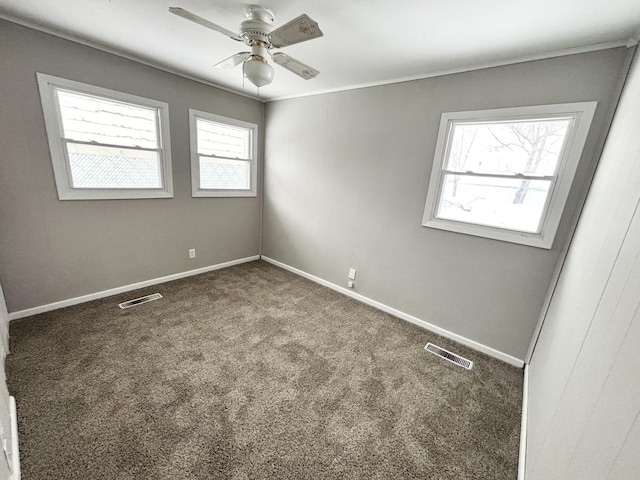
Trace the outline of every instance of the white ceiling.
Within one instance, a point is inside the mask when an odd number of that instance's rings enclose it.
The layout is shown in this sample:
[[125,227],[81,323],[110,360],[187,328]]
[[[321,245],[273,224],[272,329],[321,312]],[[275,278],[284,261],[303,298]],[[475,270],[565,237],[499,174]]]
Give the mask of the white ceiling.
[[[306,81],[277,66],[273,84],[260,89],[259,96],[266,100],[421,77],[547,56],[564,51],[580,51],[585,47],[622,45],[640,32],[640,1],[635,0],[323,0],[255,0],[255,4],[267,6],[275,13],[277,27],[304,12],[318,22],[325,37],[288,47],[283,51],[321,71],[317,78]],[[81,39],[85,42],[120,52],[164,68],[254,96],[258,90],[248,82],[243,88],[241,67],[231,70],[212,69],[215,63],[246,48],[224,36],[169,13],[168,6],[181,7],[234,31],[244,19],[244,7],[249,1],[223,0],[0,0],[0,16]]]

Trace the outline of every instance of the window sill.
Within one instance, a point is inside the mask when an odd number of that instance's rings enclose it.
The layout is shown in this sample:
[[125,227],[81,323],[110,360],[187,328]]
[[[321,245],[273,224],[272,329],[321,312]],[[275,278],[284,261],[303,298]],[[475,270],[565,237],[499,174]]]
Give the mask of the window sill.
[[475,224],[470,224],[434,218],[421,223],[423,227],[431,228],[480,237],[512,243],[545,249],[552,249],[553,238],[545,238],[544,232],[541,234],[531,234]]
[[74,190],[58,191],[58,198],[63,201],[72,200],[117,200],[140,199],[174,198],[173,191],[155,189],[151,190],[124,190],[106,189],[102,190],[94,189],[72,189]]
[[257,197],[256,191],[224,190],[196,190],[192,192],[192,197],[196,198],[217,197],[241,197],[245,198],[250,197]]

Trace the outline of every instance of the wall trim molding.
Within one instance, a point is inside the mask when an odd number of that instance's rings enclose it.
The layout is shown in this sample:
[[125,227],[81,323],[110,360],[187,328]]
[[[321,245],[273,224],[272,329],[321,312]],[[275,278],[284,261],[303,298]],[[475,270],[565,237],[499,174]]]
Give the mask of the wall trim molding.
[[78,304],[134,290],[175,280],[208,272],[225,268],[236,265],[261,259],[259,254],[252,256],[221,263],[209,266],[156,278],[123,286],[97,292],[52,303],[15,312],[9,313],[9,319],[10,321]]
[[205,79],[165,65],[159,62],[104,45],[98,42],[82,38],[69,32],[62,31],[31,21],[14,16],[4,12],[0,12],[0,18],[13,23],[105,52],[200,83],[225,91],[266,103],[277,101],[346,91],[393,84],[474,71],[528,62],[613,48],[634,46],[637,42],[637,34],[627,40],[620,40],[570,47],[563,49],[488,62],[462,67],[439,70],[434,72],[358,84],[298,94],[266,98],[212,82]]
[[73,34],[51,28],[44,25],[27,20],[19,18],[4,12],[0,12],[0,18],[9,22],[69,41],[107,53],[151,67],[202,84],[219,89],[223,91],[263,102],[265,100],[258,96],[221,85],[171,67],[166,66],[159,62],[104,45],[98,42],[82,38]]
[[492,68],[505,66],[572,55],[622,47],[628,47],[628,43],[633,41],[634,37],[628,40],[622,40],[572,47],[564,49],[489,62],[480,63],[463,67],[446,69],[436,71],[429,73],[415,75],[346,86],[298,94],[281,96],[261,100],[265,103],[340,92],[407,82],[450,75],[470,72]]
[[427,330],[452,340],[517,367],[522,368],[524,365],[524,361],[512,356],[452,332],[427,322],[416,317],[379,302],[346,288],[342,287],[266,256],[262,255],[262,260],[336,291],[404,320],[419,326]]
[[11,440],[11,464],[10,466],[11,472],[10,480],[20,480],[21,478],[20,460],[19,449],[18,432],[17,411],[15,398],[12,396],[9,397],[10,406]]
[[520,441],[519,453],[518,472],[517,480],[525,480],[526,470],[526,455],[527,433],[528,418],[529,376],[529,365],[525,364],[524,370],[523,389],[522,414],[521,420]]

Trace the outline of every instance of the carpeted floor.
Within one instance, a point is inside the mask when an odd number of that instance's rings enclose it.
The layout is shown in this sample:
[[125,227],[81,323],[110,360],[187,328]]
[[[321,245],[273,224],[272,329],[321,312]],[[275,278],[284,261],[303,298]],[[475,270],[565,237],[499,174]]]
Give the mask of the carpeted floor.
[[[9,388],[17,400],[23,480],[174,479],[516,479],[519,435],[522,371],[459,345],[264,262],[258,261],[11,322],[11,354],[7,360]],[[475,361],[474,370],[466,371],[423,350],[429,340]],[[124,311],[116,303],[158,291],[165,298]]]

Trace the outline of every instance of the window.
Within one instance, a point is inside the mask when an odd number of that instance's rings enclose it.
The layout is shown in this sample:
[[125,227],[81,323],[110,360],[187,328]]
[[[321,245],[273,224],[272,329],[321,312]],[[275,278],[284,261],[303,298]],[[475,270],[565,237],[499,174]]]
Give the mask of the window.
[[193,197],[221,197],[225,196],[244,197],[256,197],[256,183],[257,125],[205,112],[189,109],[191,141],[192,192]]
[[583,148],[597,102],[511,108],[481,111],[446,113],[442,115],[423,221],[424,226],[549,249],[552,244]]
[[38,81],[59,200],[158,198],[173,197],[171,166],[168,104],[157,101],[38,73]]

